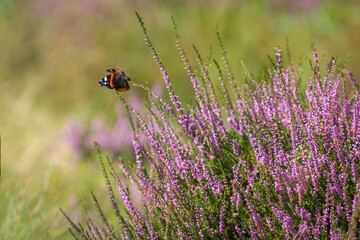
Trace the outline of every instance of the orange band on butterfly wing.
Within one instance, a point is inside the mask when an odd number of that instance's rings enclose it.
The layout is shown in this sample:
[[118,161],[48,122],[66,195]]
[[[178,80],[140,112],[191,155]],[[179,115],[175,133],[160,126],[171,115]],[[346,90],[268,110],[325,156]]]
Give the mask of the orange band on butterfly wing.
[[111,74],[110,76],[110,80],[109,84],[111,88],[114,88],[113,82],[114,74]]
[[128,88],[119,88],[115,90],[122,92],[127,91],[130,89]]

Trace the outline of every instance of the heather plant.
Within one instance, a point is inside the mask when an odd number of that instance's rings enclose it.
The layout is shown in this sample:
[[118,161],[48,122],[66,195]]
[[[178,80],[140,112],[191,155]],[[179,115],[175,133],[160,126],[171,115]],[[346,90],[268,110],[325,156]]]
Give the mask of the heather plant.
[[[122,161],[118,166],[123,175],[118,174],[110,160],[102,156],[100,145],[95,141],[99,162],[117,221],[116,228],[108,221],[95,197],[95,203],[102,223],[85,218],[86,227],[73,221],[65,214],[70,224],[69,229],[75,238],[88,239],[286,239],[354,239],[359,238],[360,218],[360,184],[359,180],[360,156],[360,98],[358,86],[350,71],[340,69],[336,58],[332,58],[324,71],[320,72],[320,61],[316,50],[309,64],[313,73],[304,92],[301,87],[302,66],[287,65],[283,62],[281,48],[275,48],[275,59],[270,59],[270,69],[257,79],[244,66],[248,83],[243,89],[239,88],[233,75],[218,29],[216,33],[222,55],[222,63],[205,61],[194,45],[200,70],[196,74],[186,55],[174,20],[176,45],[194,90],[194,103],[184,104],[176,94],[171,84],[170,78],[149,37],[143,22],[137,13],[140,24],[145,36],[145,41],[162,76],[169,96],[170,103],[141,84],[134,85],[147,91],[147,118],[134,109],[119,93],[115,92],[126,108],[132,132],[132,142],[136,158],[136,163]],[[135,183],[141,193],[142,208],[135,207],[122,176],[129,182]],[[352,84],[353,94],[349,94],[344,86],[348,78]],[[214,66],[219,74],[215,81],[208,70]]]

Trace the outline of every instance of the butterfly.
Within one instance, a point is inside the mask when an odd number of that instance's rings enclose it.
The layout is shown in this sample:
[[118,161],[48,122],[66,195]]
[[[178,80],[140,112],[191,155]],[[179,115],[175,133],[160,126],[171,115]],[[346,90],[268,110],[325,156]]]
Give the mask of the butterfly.
[[128,91],[130,88],[129,83],[127,82],[132,80],[125,74],[123,70],[119,69],[109,69],[105,71],[112,73],[111,74],[106,76],[99,81],[99,85],[102,87],[105,86],[111,89],[115,88],[116,90],[121,92],[126,91]]

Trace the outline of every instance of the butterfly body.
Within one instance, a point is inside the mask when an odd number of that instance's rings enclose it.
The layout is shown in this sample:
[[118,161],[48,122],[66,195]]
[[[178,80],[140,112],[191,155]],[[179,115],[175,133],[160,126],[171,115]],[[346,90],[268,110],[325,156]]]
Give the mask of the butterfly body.
[[108,87],[110,89],[114,89],[114,88],[118,91],[128,91],[130,88],[129,83],[127,82],[132,80],[125,74],[123,70],[119,69],[109,69],[105,71],[112,73],[111,74],[106,76],[99,81],[99,85]]

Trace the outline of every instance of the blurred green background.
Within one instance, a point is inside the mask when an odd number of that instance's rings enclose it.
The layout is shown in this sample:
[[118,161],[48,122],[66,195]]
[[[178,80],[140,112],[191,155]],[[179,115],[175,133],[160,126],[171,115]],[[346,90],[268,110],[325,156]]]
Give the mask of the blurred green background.
[[[72,238],[67,231],[67,225],[59,210],[60,206],[77,220],[81,217],[81,206],[91,206],[90,191],[94,191],[101,201],[108,203],[102,176],[98,169],[94,152],[90,146],[91,137],[97,138],[90,133],[102,122],[115,137],[129,135],[126,124],[119,127],[115,123],[120,119],[127,120],[113,92],[98,86],[98,81],[106,74],[104,70],[110,67],[121,67],[130,76],[133,82],[147,84],[161,89],[161,75],[144,43],[142,33],[134,13],[138,11],[145,22],[151,39],[169,73],[176,92],[183,99],[192,94],[191,85],[178,55],[170,15],[174,16],[177,21],[184,46],[191,63],[196,64],[196,58],[191,44],[195,44],[205,59],[212,43],[213,56],[219,60],[220,53],[214,29],[218,24],[235,77],[240,84],[244,78],[241,60],[257,76],[267,67],[267,54],[273,55],[273,46],[280,46],[285,51],[287,38],[293,62],[311,57],[313,48],[317,49],[325,65],[333,54],[346,60],[347,68],[352,70],[356,79],[360,78],[360,1],[319,1],[315,0],[299,1],[274,0],[270,1],[205,1],[163,1],[79,0],[75,1],[41,0],[18,1],[0,0],[0,124],[2,160],[0,190],[0,239],[61,239]],[[142,93],[139,89],[134,88],[123,94],[131,104],[141,106]],[[76,148],[69,140],[69,132],[81,129],[87,137],[80,139],[82,146]],[[132,159],[131,143],[124,143],[124,149],[116,153],[126,159]]]

